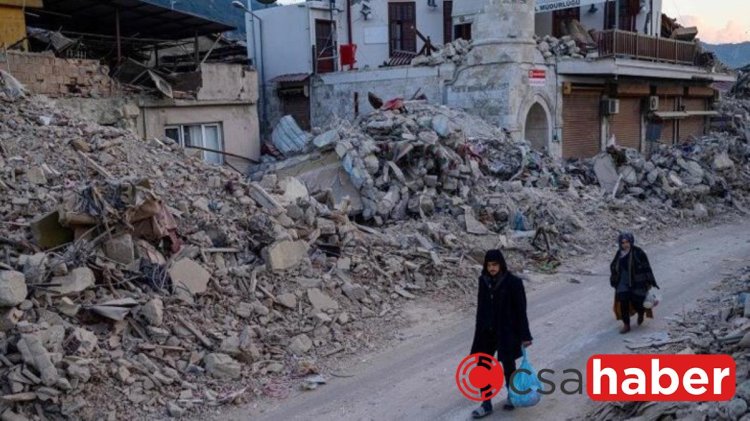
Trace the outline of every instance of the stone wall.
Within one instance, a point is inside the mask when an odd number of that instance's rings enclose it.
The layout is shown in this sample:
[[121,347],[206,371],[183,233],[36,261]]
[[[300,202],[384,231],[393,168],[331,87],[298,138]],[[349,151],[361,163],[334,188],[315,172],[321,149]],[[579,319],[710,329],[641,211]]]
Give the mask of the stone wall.
[[116,84],[109,76],[109,67],[100,65],[96,60],[56,58],[52,53],[24,53],[11,51],[4,55],[0,61],[0,68],[9,72],[33,93],[55,97],[72,95],[90,97],[103,97],[110,96],[116,93]]

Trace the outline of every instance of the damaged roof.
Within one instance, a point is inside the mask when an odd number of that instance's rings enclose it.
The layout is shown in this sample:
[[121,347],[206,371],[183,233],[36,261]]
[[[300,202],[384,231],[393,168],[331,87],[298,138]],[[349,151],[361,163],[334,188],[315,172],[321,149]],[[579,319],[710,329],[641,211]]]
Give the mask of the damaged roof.
[[102,35],[114,35],[116,30],[116,16],[119,9],[121,37],[152,38],[167,40],[175,40],[235,30],[232,26],[182,11],[169,9],[143,0],[45,0],[43,9],[32,8],[27,15],[27,22],[29,26],[55,30]]

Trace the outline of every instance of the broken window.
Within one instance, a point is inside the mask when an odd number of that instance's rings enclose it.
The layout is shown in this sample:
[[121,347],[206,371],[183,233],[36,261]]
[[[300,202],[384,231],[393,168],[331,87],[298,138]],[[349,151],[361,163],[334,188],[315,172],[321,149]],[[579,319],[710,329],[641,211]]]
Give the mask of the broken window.
[[[169,126],[165,128],[165,135],[178,143],[183,147],[188,147],[192,146],[217,151],[223,151],[223,143],[221,125],[220,123],[206,123],[208,124],[187,125]],[[202,157],[205,162],[213,164],[223,164],[223,155],[219,153],[211,152],[207,150],[201,150]]]
[[316,49],[316,69],[317,73],[326,73],[335,71],[336,42],[335,39],[335,22],[327,20],[321,20],[317,19],[315,23]]
[[456,25],[454,29],[455,33],[455,39],[462,39],[467,41],[471,41],[472,37],[472,23],[465,23],[463,24]]
[[415,2],[400,2],[398,3],[389,3],[389,51],[390,55],[397,51],[417,52],[416,17],[416,7]]

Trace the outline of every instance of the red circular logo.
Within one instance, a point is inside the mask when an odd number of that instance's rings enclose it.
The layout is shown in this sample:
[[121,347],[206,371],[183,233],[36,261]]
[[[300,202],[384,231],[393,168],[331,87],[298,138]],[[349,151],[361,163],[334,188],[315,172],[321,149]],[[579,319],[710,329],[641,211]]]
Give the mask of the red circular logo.
[[457,369],[455,375],[456,383],[461,393],[470,400],[479,402],[491,399],[497,395],[502,389],[504,381],[503,369],[499,361],[490,355],[482,353],[479,353],[470,355],[462,360]]

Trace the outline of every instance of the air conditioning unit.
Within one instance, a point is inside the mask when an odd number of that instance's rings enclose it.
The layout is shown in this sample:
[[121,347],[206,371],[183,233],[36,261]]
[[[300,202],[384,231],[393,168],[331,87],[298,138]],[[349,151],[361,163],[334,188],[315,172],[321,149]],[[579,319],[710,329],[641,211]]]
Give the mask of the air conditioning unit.
[[658,111],[659,109],[659,97],[657,96],[651,96],[650,95],[648,104],[649,106],[648,110],[651,111]]
[[606,99],[602,101],[602,105],[603,111],[605,115],[612,115],[619,114],[620,103],[619,99]]

